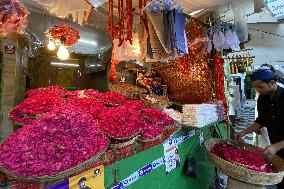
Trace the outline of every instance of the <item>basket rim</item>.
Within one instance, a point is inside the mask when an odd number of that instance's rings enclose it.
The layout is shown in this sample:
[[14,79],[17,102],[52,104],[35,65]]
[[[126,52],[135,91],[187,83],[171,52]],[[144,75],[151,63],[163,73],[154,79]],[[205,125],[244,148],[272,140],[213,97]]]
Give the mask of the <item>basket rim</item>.
[[104,134],[108,137],[112,139],[119,140],[129,140],[135,138],[138,134],[139,136],[140,131],[141,133],[141,128],[138,129],[140,130],[130,136],[123,138],[118,138],[113,136],[102,129],[103,133]]
[[66,170],[53,175],[46,175],[38,177],[29,177],[21,176],[11,172],[5,168],[4,168],[0,166],[0,171],[4,172],[8,177],[23,181],[32,182],[46,182],[59,180],[69,176],[89,166],[100,158],[107,150],[110,144],[110,142],[109,142],[104,149],[99,152],[90,159],[85,161],[80,164],[76,166]]

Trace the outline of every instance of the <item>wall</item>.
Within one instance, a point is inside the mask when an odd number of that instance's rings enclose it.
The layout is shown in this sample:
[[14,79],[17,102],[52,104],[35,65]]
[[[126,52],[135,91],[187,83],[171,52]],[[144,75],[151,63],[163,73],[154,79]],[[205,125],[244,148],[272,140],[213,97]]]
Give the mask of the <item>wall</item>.
[[[11,109],[23,99],[25,94],[25,90],[27,67],[27,62],[28,58],[27,55],[27,51],[23,47],[19,41],[17,41],[17,38],[5,38],[0,41],[1,51],[3,55],[2,59],[2,63],[1,68],[2,66],[1,90],[1,100],[0,125],[1,123],[0,132],[1,141],[13,132],[14,128],[12,122],[8,120],[8,115]],[[6,46],[12,44],[15,48],[15,53],[9,54],[4,50]]]
[[[247,44],[246,43],[246,48],[254,48],[253,53],[256,57],[254,60],[254,64],[260,64],[267,63],[273,64],[277,64],[281,63],[277,61],[283,61],[282,63],[284,63],[284,56],[283,50],[284,46],[284,24],[282,23],[260,23],[256,24],[248,24],[249,32],[251,35],[252,40]],[[276,34],[276,35],[269,34],[263,32],[267,32],[271,33]],[[279,36],[275,36],[277,35],[281,35]],[[256,30],[261,30],[259,31]]]

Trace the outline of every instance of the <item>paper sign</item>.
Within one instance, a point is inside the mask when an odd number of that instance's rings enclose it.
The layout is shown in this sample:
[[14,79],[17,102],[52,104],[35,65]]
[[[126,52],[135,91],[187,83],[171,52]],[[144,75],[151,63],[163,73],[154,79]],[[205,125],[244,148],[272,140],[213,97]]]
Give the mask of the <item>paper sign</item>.
[[16,51],[15,46],[12,45],[12,44],[9,44],[5,45],[4,49],[5,47],[5,53],[8,54],[15,54]]
[[270,10],[273,14],[274,18],[279,19],[277,20],[284,18],[284,1],[282,0],[265,0],[265,2],[269,8]]
[[104,166],[102,165],[95,168],[93,168],[83,173],[70,178],[69,181],[69,189],[104,189]]

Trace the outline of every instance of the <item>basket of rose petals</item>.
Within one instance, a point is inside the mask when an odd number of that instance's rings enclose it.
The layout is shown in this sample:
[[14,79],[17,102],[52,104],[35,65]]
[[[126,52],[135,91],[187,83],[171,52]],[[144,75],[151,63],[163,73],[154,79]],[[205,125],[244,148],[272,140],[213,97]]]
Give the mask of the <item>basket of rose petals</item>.
[[165,124],[167,119],[168,119],[168,121],[171,119],[167,114],[157,109],[153,108],[145,108],[143,109],[142,110],[142,114],[143,116],[146,120],[156,124],[163,125]]
[[126,140],[131,139],[139,134],[143,123],[143,119],[139,111],[120,106],[121,107],[115,107],[104,110],[100,116],[99,122],[99,126],[103,131],[105,134],[111,138],[119,140]]
[[241,145],[231,140],[228,140],[213,138],[206,141],[205,144],[209,159],[213,162],[214,165],[225,173],[229,176],[238,180],[252,184],[263,185],[272,185],[280,183],[282,181],[284,174],[284,160],[277,156],[276,155],[271,158],[265,157],[261,154],[262,149],[252,145],[243,143]]
[[68,91],[58,86],[47,86],[49,87],[44,87],[33,89],[28,90],[27,92],[27,96],[30,97],[43,94],[49,94],[53,95],[64,96],[67,92],[68,94]]
[[100,96],[102,103],[103,101],[105,105],[112,106],[120,106],[124,104],[126,102],[127,98],[123,95],[119,93],[115,92],[113,92],[109,91],[111,92],[102,93],[101,98]]
[[91,115],[72,105],[68,104],[59,107],[48,113],[29,126],[20,128],[6,139],[0,146],[0,170],[7,174],[10,177],[26,181],[44,182],[57,180],[65,178],[88,167],[98,159],[105,152],[109,145],[110,141],[101,131],[97,126],[97,122],[93,119]]
[[146,142],[150,142],[155,141],[161,139],[163,135],[164,127],[160,125],[153,123],[145,121],[144,120],[144,124],[143,124],[141,133],[138,139],[138,141],[146,143]]

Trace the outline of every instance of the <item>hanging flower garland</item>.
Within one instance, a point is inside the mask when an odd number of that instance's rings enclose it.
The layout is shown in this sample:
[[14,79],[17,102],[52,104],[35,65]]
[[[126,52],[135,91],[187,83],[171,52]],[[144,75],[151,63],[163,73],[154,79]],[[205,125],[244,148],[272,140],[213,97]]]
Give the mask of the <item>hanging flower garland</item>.
[[[216,94],[216,98],[217,100],[221,100],[223,101],[226,112],[227,118],[228,116],[228,105],[226,100],[225,91],[225,80],[224,65],[224,61],[220,54],[220,53],[217,52],[214,56],[213,59],[213,63],[212,61],[214,68],[214,75]],[[229,120],[227,120],[227,123],[229,123]]]
[[132,44],[132,33],[133,21],[132,6],[132,0],[126,0],[126,16],[127,20],[126,24],[127,22],[126,28],[127,26],[126,33],[126,39],[124,40],[129,41],[130,44]]
[[[125,41],[129,41],[131,45],[132,43],[132,38],[133,20],[132,1],[133,0],[126,0],[125,7],[124,4],[124,0],[118,0],[118,23],[115,27],[113,20],[113,15],[114,4],[113,0],[110,0],[109,3],[109,13],[110,11],[109,18],[108,27],[110,35],[111,35],[112,39],[116,39],[115,38],[119,39],[119,45],[117,46],[121,46],[124,42]],[[125,26],[124,20],[126,16],[126,29]],[[126,37],[124,37],[124,33],[126,33]],[[127,12],[124,12],[124,8],[125,10]]]
[[67,25],[56,25],[47,32],[47,35],[53,39],[54,41],[63,39],[62,38],[62,36],[66,40],[64,44],[66,46],[71,46],[75,44],[80,38],[79,31]]

